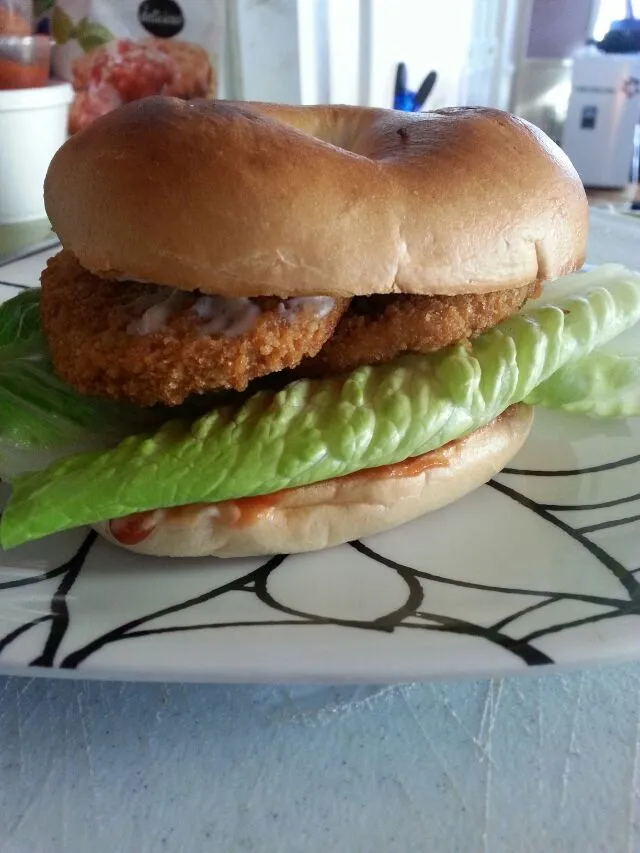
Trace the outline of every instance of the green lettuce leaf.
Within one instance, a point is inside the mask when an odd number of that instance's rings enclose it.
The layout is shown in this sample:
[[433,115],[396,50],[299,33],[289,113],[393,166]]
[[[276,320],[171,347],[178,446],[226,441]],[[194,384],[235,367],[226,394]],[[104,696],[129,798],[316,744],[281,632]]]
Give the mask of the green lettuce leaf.
[[[534,390],[526,399],[526,403],[596,418],[627,418],[640,416],[640,336],[636,329],[632,328],[588,356],[566,365]],[[584,276],[577,274],[563,277],[546,288],[540,298],[527,304],[524,313],[566,297],[579,295],[584,288]],[[598,279],[603,286],[626,272],[621,265],[608,264],[597,268]]]
[[15,480],[12,497],[1,521],[0,538],[5,548],[64,529],[150,509],[200,502],[213,502],[266,493],[337,477],[365,468],[388,464],[430,451],[493,420],[509,406],[526,399],[561,368],[584,357],[640,320],[640,276],[621,269],[579,275],[582,295],[571,296],[557,305],[537,304],[476,339],[468,350],[461,345],[429,356],[409,356],[387,365],[361,368],[343,378],[294,382],[278,393],[260,392],[238,408],[222,407],[195,421],[171,421],[154,433],[131,437],[109,451],[76,455],[54,464],[46,470],[23,475]]
[[38,289],[24,291],[15,297],[0,305],[0,361],[6,361],[18,354],[40,346],[44,343],[40,320],[39,305],[40,293]]
[[0,348],[0,475],[4,481],[10,481],[23,472],[46,467],[52,461],[78,452],[111,448],[125,437],[158,424],[158,419],[152,412],[79,394],[55,375],[46,351],[43,347],[39,352],[30,352],[5,362]]
[[640,358],[616,355],[606,352],[597,352],[585,358],[565,366],[535,389],[524,401],[528,403],[598,418],[640,417]]
[[82,451],[100,450],[115,446],[125,437],[157,425],[166,418],[166,414],[88,397],[78,393],[56,376],[51,365],[40,323],[39,304],[39,289],[26,291],[0,305],[0,476],[7,481],[26,471],[45,468],[54,460]]

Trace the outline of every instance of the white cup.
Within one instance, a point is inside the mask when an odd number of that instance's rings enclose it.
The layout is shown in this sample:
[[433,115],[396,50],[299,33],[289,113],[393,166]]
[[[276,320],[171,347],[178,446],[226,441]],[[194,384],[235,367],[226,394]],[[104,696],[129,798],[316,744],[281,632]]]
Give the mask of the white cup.
[[43,195],[43,183],[51,159],[67,137],[68,112],[74,91],[69,83],[52,82],[40,88],[0,90],[0,225],[9,225],[46,219]]

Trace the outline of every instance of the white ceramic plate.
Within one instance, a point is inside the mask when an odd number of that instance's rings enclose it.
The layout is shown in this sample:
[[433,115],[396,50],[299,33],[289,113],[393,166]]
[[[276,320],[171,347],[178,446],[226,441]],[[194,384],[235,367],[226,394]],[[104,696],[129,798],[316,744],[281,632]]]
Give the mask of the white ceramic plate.
[[[458,504],[386,534],[317,554],[244,560],[161,560],[130,555],[79,529],[0,554],[0,670],[9,671],[44,668],[50,673],[140,679],[310,681],[386,681],[508,671],[550,663],[575,664],[640,656],[640,422],[594,424],[584,419],[538,411],[533,432],[521,454],[492,482]],[[0,286],[0,300],[15,292]]]

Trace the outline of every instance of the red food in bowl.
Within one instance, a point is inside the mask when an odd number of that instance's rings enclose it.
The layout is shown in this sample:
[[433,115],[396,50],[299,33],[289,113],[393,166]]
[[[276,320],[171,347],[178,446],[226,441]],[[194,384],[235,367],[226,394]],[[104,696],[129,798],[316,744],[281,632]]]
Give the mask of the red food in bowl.
[[18,12],[0,5],[0,35],[27,36],[31,36],[31,25],[28,19]]
[[41,87],[47,83],[49,72],[51,48],[51,41],[45,36],[19,36],[2,34],[0,38],[0,89],[16,89]]
[[74,133],[89,124],[97,117],[120,105],[152,95],[170,95],[186,99],[208,96],[211,86],[213,72],[206,52],[197,46],[175,40],[164,41],[150,37],[142,41],[120,39],[98,47],[76,60],[73,66],[73,86],[77,94],[71,110],[69,130]]

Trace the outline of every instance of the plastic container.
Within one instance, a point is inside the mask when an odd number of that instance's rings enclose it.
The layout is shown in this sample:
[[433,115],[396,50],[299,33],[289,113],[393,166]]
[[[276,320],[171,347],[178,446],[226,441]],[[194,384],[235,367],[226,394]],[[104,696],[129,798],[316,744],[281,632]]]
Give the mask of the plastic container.
[[47,36],[34,36],[24,37],[0,35],[0,89],[23,89],[43,86],[48,82],[51,58],[52,42]]
[[33,27],[33,13],[32,0],[0,0],[0,35],[28,36],[31,35]]
[[53,155],[66,139],[68,112],[73,93],[69,83],[50,83],[42,87],[29,89],[0,90],[0,204],[0,227],[46,219],[43,197],[43,184],[46,172]]

